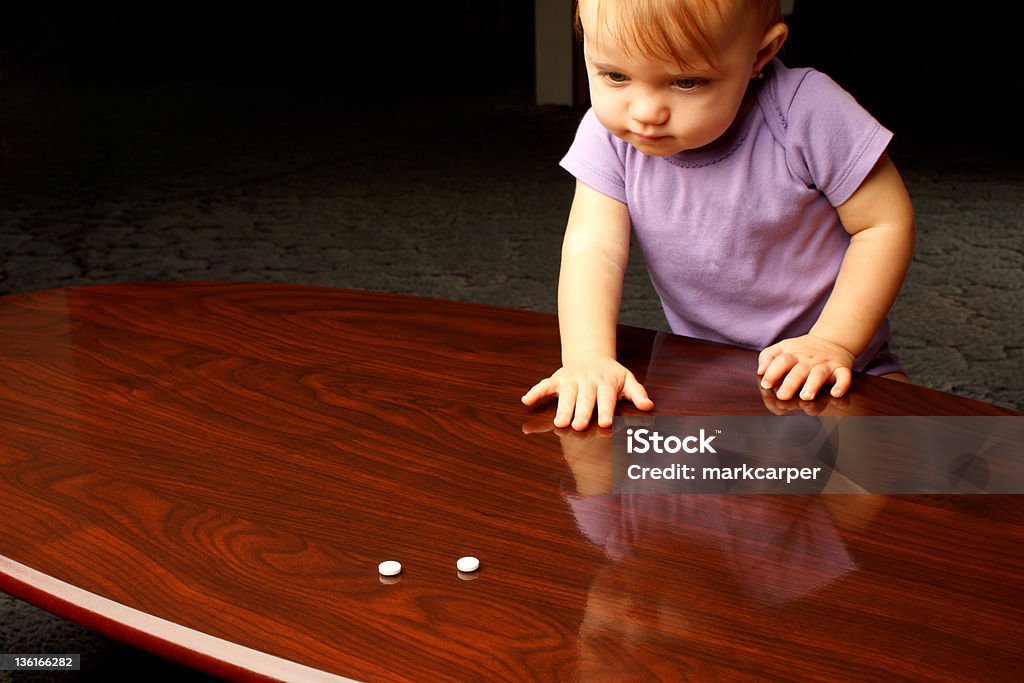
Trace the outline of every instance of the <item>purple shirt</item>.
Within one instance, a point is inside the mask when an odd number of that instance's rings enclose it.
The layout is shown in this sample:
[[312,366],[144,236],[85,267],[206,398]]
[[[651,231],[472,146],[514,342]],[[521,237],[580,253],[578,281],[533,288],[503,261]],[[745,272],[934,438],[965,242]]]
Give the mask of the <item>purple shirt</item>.
[[[835,208],[850,198],[881,156],[893,135],[825,74],[809,69],[790,69],[773,59],[758,85],[755,103],[741,121],[709,147],[664,158],[646,155],[607,131],[590,109],[581,122],[575,140],[560,165],[588,186],[627,205],[637,243],[641,250],[673,333],[759,350],[785,338],[806,334],[819,317],[834,284],[851,237],[842,226]],[[877,374],[903,370],[888,350],[889,328],[884,323],[853,367]]]

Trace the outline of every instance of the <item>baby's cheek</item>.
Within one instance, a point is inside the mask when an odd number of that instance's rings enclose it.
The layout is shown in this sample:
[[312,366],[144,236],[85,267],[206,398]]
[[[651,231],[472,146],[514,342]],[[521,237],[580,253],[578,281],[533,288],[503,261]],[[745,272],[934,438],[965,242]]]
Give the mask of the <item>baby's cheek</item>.
[[610,132],[617,137],[622,138],[628,132],[619,117],[615,116],[609,105],[603,105],[600,101],[593,104],[594,113],[601,124]]

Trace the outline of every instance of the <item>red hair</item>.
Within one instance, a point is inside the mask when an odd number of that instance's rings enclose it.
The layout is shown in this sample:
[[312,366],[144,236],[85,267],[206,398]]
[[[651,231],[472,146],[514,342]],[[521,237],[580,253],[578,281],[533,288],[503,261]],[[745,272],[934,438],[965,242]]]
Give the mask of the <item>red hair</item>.
[[[754,12],[760,25],[765,30],[783,20],[779,0],[585,0],[595,4],[595,16],[604,33],[619,44],[627,53],[635,52],[643,56],[675,61],[682,65],[693,66],[696,59],[715,66],[717,56],[711,36],[713,26],[735,19],[743,12]],[[574,14],[574,25],[578,37],[582,37],[583,29],[580,19],[580,0],[576,0]]]

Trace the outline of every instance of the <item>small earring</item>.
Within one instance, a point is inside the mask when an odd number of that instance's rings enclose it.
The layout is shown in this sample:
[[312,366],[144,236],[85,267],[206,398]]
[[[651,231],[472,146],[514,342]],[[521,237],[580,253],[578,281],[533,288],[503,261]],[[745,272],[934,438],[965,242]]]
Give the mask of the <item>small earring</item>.
[[760,71],[753,73],[752,79],[763,79],[764,77],[764,73]]

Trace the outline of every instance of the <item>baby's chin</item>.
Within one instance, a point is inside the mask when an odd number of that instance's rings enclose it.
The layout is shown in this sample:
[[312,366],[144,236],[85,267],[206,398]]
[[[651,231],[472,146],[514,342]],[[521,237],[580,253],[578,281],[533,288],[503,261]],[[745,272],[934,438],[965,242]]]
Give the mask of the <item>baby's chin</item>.
[[629,139],[625,139],[629,144],[642,153],[649,156],[658,157],[667,157],[672,156],[686,150],[686,146],[681,146],[677,143],[673,144],[657,144],[645,143]]
[[628,143],[643,154],[656,157],[666,157],[674,155],[682,151],[685,151],[688,147],[675,138],[670,136],[665,136],[657,140],[644,140],[627,131],[621,134],[616,134],[616,136]]

